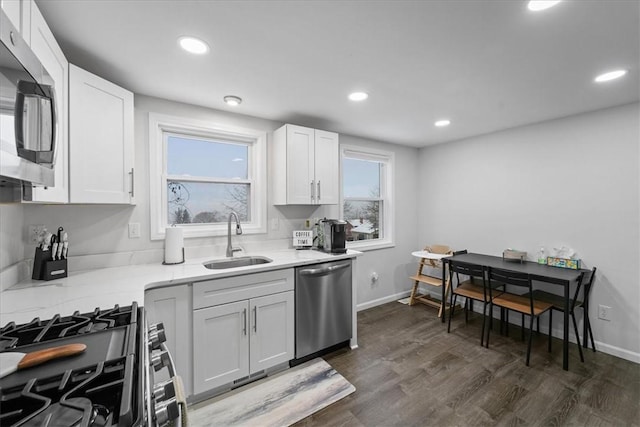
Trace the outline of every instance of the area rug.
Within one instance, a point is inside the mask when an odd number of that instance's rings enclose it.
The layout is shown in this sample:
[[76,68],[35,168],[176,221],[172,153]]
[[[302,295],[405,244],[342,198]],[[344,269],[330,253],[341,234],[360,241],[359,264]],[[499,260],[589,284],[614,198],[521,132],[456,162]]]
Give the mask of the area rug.
[[230,396],[205,405],[196,405],[188,411],[189,424],[195,427],[216,426],[288,426],[316,412],[354,392],[356,388],[339,374],[324,360],[317,358],[269,378],[260,381],[253,385],[247,385],[240,391]]
[[396,301],[402,304],[408,305],[410,301],[411,298],[409,297],[405,297],[407,298],[404,298]]

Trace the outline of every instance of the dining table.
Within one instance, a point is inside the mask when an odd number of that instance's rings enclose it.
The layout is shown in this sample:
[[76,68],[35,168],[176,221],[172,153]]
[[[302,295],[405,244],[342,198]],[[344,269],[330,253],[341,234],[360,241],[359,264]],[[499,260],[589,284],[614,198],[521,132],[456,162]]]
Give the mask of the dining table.
[[[579,269],[573,269],[556,267],[545,264],[517,259],[510,259],[497,256],[475,253],[464,253],[446,257],[441,260],[445,263],[449,263],[452,261],[458,261],[487,268],[498,268],[510,271],[528,273],[532,281],[537,281],[557,285],[563,287],[564,305],[563,344],[563,369],[568,371],[569,337],[570,293],[570,287],[582,280],[585,274],[589,274],[591,270]],[[446,268],[442,268],[442,278],[444,284],[446,280]],[[584,311],[588,313],[588,300],[585,300]],[[445,297],[444,285],[442,289],[443,302]],[[442,316],[442,322],[446,321]]]

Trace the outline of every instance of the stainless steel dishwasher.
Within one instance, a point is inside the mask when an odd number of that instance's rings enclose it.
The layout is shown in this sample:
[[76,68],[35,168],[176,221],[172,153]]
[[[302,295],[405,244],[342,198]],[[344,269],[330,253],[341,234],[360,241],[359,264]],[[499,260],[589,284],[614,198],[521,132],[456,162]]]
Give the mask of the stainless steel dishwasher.
[[352,267],[350,259],[295,268],[295,277],[296,348],[296,359],[300,359],[349,340],[352,336]]

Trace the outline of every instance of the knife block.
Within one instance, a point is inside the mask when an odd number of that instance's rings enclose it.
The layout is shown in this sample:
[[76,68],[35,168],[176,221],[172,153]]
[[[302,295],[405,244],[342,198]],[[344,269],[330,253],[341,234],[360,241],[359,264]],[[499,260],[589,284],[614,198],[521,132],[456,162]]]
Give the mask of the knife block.
[[33,280],[43,280],[47,281],[67,277],[68,273],[68,268],[67,259],[55,260],[52,259],[52,255],[50,250],[43,251],[42,249],[38,247],[35,252],[32,277]]

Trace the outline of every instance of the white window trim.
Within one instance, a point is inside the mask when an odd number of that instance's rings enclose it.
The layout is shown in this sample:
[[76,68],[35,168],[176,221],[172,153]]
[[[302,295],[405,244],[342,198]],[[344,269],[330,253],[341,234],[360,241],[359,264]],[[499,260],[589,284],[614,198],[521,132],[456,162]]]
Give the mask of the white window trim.
[[[384,162],[385,169],[381,181],[381,187],[380,191],[383,196],[383,237],[380,239],[376,239],[353,242],[346,242],[346,248],[361,251],[366,251],[394,247],[395,224],[394,217],[395,208],[394,197],[395,157],[395,153],[358,146],[341,145],[340,168],[340,177],[344,176],[343,171],[343,159],[346,157]],[[342,181],[340,184],[340,215],[343,220],[344,190]]]
[[[234,126],[229,126],[186,118],[153,113],[149,113],[149,137],[150,229],[151,240],[159,240],[164,239],[167,225],[164,221],[166,213],[167,188],[164,184],[166,179],[164,163],[166,154],[163,132],[176,132],[196,136],[201,135],[209,138],[216,135],[220,138],[234,139],[240,141],[251,142],[250,157],[256,159],[248,165],[253,182],[251,190],[252,196],[251,222],[242,223],[243,234],[258,234],[267,232],[266,220],[267,216],[267,195],[266,154],[267,136],[266,132]],[[227,235],[227,223],[216,224],[196,225],[179,225],[183,230],[185,238],[218,236]]]

